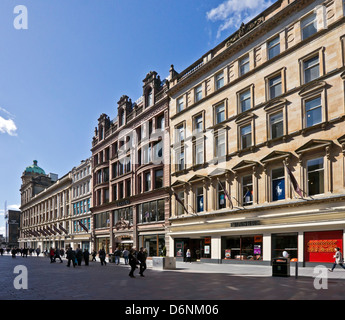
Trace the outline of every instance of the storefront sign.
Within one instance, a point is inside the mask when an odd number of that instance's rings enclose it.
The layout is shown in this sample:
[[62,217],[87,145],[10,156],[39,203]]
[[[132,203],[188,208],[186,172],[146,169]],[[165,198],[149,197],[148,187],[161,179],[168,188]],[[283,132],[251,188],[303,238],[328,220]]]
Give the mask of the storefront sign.
[[205,245],[204,248],[204,254],[210,254],[210,246],[209,245]]
[[130,204],[130,200],[126,199],[127,200],[121,200],[116,202],[116,206],[120,207],[121,206],[129,205]]
[[335,247],[336,249],[338,240],[311,240],[307,242],[308,249],[307,247],[308,252],[314,252],[312,253],[319,252],[332,252],[333,254]]
[[254,255],[261,255],[261,245],[254,245]]
[[207,237],[204,239],[204,243],[207,244],[211,244],[211,238],[209,237]]
[[231,250],[230,249],[226,249],[225,252],[225,259],[231,259]]
[[232,227],[236,227],[253,226],[260,225],[260,221],[246,221],[242,222],[234,222],[229,225]]

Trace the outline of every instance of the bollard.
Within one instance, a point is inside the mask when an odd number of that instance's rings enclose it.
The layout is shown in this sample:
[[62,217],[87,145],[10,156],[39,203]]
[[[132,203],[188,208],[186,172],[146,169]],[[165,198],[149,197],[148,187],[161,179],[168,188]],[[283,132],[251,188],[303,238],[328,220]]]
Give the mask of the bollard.
[[296,261],[295,264],[295,277],[297,280],[298,276],[298,261]]

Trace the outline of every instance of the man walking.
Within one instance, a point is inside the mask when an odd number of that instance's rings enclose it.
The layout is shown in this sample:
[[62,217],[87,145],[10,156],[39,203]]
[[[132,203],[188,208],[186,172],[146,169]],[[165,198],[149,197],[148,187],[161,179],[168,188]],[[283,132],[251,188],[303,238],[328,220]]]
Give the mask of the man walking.
[[103,264],[106,265],[106,260],[105,262],[106,254],[104,248],[102,248],[99,252],[99,256],[101,263],[102,266]]
[[66,253],[66,254],[68,261],[67,267],[70,267],[71,260],[74,268],[76,264],[75,260],[76,260],[75,250],[74,252],[71,247],[69,247]]
[[87,266],[89,265],[89,254],[90,256],[88,249],[84,249],[83,256],[86,267]]
[[136,255],[136,252],[134,248],[132,248],[129,253],[129,264],[131,268],[129,275],[131,278],[135,278],[134,273],[134,272],[136,268],[136,264],[137,266],[138,262]]
[[57,260],[55,259],[60,259],[60,263],[64,263],[63,262],[61,258],[60,251],[58,248],[55,250],[54,262]]
[[334,249],[335,251],[335,255],[332,257],[335,258],[335,261],[332,267],[333,268],[328,270],[332,273],[335,268],[337,264],[338,265],[342,267],[344,270],[345,268],[345,266],[343,264],[343,258],[339,247],[338,247]]
[[146,248],[141,247],[139,253],[138,252],[137,258],[140,263],[140,269],[139,273],[141,277],[144,277],[144,274],[143,274],[146,269],[146,265],[147,253]]
[[119,265],[120,262],[121,250],[118,248],[117,247],[114,253],[115,259],[115,264],[118,265]]

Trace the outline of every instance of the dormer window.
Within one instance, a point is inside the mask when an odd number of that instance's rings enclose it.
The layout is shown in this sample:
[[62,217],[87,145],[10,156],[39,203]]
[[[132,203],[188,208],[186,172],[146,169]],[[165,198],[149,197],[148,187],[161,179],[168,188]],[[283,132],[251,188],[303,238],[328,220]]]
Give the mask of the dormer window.
[[147,101],[146,101],[147,103],[146,105],[147,107],[152,105],[153,103],[153,94],[152,89],[149,89],[147,92],[147,99],[146,97]]

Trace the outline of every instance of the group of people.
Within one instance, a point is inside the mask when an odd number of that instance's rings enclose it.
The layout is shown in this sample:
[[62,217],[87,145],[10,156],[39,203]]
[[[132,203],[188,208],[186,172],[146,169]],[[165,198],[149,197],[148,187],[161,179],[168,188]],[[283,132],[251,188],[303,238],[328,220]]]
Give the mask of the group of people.
[[134,273],[134,272],[139,264],[139,275],[144,278],[144,271],[146,270],[146,266],[147,252],[146,248],[141,247],[138,253],[135,249],[136,248],[132,248],[129,252],[128,258],[131,269],[129,273],[130,278],[135,278]]

